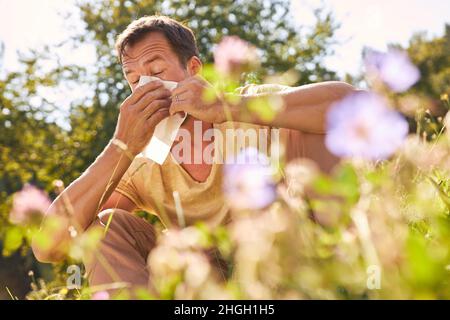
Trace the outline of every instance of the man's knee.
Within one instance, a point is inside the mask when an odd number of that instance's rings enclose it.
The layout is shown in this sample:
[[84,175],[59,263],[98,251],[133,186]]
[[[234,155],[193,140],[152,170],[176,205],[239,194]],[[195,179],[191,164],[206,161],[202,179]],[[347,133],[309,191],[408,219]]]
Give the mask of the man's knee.
[[120,209],[107,209],[100,212],[86,231],[86,233],[102,233],[100,238],[94,247],[92,247],[84,253],[83,262],[86,264],[93,261],[98,254],[99,253],[104,254],[110,250],[113,244],[119,242],[125,236],[124,232],[119,230],[119,225],[126,219],[125,215],[132,215],[128,212]]
[[132,242],[133,233],[134,229],[133,226],[140,222],[133,222],[134,219],[140,219],[129,212],[121,209],[105,209],[98,214],[96,218],[91,224],[86,232],[96,232],[92,230],[101,230],[102,234],[100,241],[97,246],[96,251],[103,251],[107,247],[120,245],[124,241],[129,243]]
[[145,254],[156,245],[156,232],[153,226],[142,218],[137,216],[130,212],[120,209],[107,209],[100,212],[91,227],[102,228],[104,233],[99,247],[111,246],[115,248],[122,246],[130,246],[136,248],[141,254]]
[[120,279],[132,283],[146,283],[148,276],[146,269],[146,260],[150,250],[156,245],[156,234],[153,226],[141,218],[127,211],[119,209],[106,209],[100,213],[90,227],[102,230],[102,238],[93,251],[86,253],[83,259],[90,283],[95,284],[111,282],[112,278],[107,271],[113,269]]

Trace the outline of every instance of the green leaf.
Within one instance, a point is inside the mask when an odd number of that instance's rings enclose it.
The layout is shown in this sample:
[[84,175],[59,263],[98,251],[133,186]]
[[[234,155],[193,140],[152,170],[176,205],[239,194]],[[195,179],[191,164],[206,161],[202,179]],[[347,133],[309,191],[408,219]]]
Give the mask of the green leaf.
[[3,254],[5,255],[9,255],[21,247],[23,240],[23,234],[22,230],[18,227],[10,227],[6,232],[5,238],[4,241]]
[[343,164],[338,170],[335,176],[335,180],[336,184],[335,187],[339,194],[343,196],[352,203],[357,201],[359,194],[359,181],[358,176],[355,170],[352,165],[348,164]]

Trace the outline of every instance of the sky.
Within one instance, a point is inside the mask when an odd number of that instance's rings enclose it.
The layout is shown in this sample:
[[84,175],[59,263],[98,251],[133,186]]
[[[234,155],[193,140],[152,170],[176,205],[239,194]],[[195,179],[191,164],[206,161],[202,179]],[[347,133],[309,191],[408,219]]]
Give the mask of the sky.
[[[355,74],[361,69],[361,52],[363,47],[367,46],[378,49],[385,49],[388,43],[398,43],[406,45],[409,39],[415,32],[426,31],[430,36],[443,34],[445,22],[450,23],[450,0],[292,0],[292,11],[299,25],[309,25],[313,22],[312,9],[323,4],[335,14],[336,20],[341,23],[341,27],[337,34],[338,38],[341,43],[336,49],[336,54],[326,61],[327,66],[342,75],[346,73]],[[5,44],[5,50],[2,68],[9,71],[18,69],[17,50],[25,52],[30,48],[40,48],[46,44],[55,44],[68,38],[75,31],[69,31],[68,26],[79,30],[83,28],[82,24],[76,19],[67,19],[60,13],[74,12],[74,0],[63,1],[59,0],[0,0],[0,40]],[[94,48],[87,46],[61,53],[65,62],[87,65],[95,62]]]
[[430,36],[439,36],[443,34],[445,23],[450,23],[450,0],[322,0],[298,0],[292,2],[293,12],[297,13],[297,21],[308,24],[312,22],[312,8],[317,7],[322,3],[334,13],[337,21],[342,25],[337,34],[338,38],[341,43],[337,48],[334,56],[327,60],[327,66],[337,71],[342,75],[346,73],[355,74],[361,70],[361,53],[364,46],[386,51],[388,43],[398,43],[406,46],[413,33],[425,31]]
[[[55,45],[66,40],[77,31],[83,30],[83,25],[77,16],[69,19],[64,15],[73,12],[77,13],[74,0],[0,0],[0,42],[3,42],[5,49],[2,68],[10,71],[18,69],[18,56],[17,51],[26,52],[30,49],[39,49],[46,45]],[[64,61],[68,63],[78,63],[84,65],[88,65],[95,62],[95,51],[93,47],[87,46],[75,50],[59,51]]]

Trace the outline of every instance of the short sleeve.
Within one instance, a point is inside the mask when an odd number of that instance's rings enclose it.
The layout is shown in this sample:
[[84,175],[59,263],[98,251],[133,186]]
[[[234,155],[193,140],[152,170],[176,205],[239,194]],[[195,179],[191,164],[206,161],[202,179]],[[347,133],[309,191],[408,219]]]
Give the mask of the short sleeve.
[[139,190],[137,186],[142,184],[139,182],[142,178],[143,171],[142,167],[146,164],[141,157],[136,157],[128,169],[123,176],[115,190],[116,191],[130,199],[139,209],[144,209],[144,204],[139,194]]

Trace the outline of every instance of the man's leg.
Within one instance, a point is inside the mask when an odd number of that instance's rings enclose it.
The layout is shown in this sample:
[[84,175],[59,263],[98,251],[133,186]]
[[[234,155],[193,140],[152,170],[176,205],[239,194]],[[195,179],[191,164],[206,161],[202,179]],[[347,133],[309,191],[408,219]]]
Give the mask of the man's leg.
[[[153,226],[148,223],[143,219],[136,216],[126,211],[118,209],[108,209],[101,212],[90,228],[99,227],[105,230],[109,218],[112,214],[112,218],[104,236],[94,252],[89,253],[84,259],[88,280],[91,287],[110,284],[120,282],[124,282],[129,284],[131,288],[141,287],[148,288],[149,282],[149,274],[146,263],[149,252],[155,246],[156,240],[156,235]],[[122,290],[108,290],[112,293],[118,293]]]

